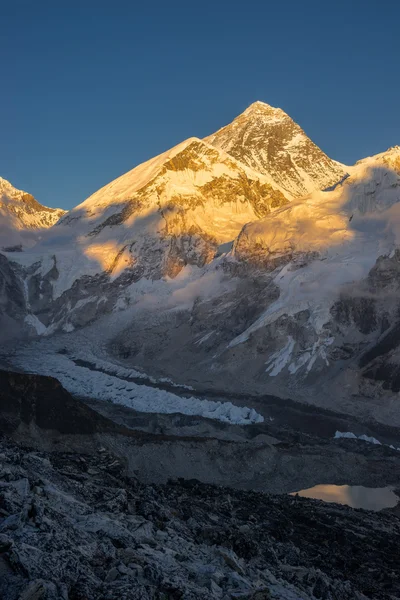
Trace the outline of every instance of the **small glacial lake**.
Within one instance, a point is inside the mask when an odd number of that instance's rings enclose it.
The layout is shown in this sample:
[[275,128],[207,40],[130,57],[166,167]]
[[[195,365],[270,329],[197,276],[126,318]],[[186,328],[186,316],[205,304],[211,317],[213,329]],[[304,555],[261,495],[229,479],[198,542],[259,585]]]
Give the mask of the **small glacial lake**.
[[362,486],[353,486],[345,485],[341,486],[333,485],[316,485],[314,487],[296,492],[292,492],[290,495],[298,495],[303,497],[317,499],[327,502],[332,502],[349,506],[355,508],[362,508],[368,510],[379,511],[385,508],[392,508],[397,505],[399,498],[394,492],[392,487],[376,488],[370,488]]

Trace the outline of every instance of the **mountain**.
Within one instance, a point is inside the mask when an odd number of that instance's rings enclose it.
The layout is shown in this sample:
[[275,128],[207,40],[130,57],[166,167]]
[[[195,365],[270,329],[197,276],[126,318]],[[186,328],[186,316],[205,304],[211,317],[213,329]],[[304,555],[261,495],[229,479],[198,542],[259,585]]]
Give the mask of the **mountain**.
[[[21,257],[18,262],[24,267],[41,262],[40,273],[27,269],[24,276],[31,282],[28,288],[29,304],[34,312],[44,311],[50,300],[55,301],[75,285],[74,298],[78,301],[87,290],[101,284],[102,294],[93,293],[97,297],[103,297],[102,307],[114,305],[116,295],[109,290],[109,283],[118,291],[142,279],[176,278],[186,267],[202,268],[228,249],[245,224],[264,217],[297,195],[338,182],[345,173],[344,167],[332,161],[308,139],[299,127],[282,111],[259,102],[252,105],[230,125],[205,141],[192,137],[177,146],[137,167],[102,188],[66,215],[49,231],[30,256]],[[229,154],[220,148],[228,138],[232,141],[226,147]],[[85,277],[89,277],[84,286],[77,283]]]
[[[125,242],[135,240],[147,229],[147,235],[169,239],[167,254],[172,252],[173,240],[183,236],[191,247],[190,251],[182,247],[174,249],[183,256],[182,265],[188,261],[203,264],[211,259],[195,249],[197,241],[203,239],[203,244],[212,247],[212,256],[219,244],[232,241],[246,222],[264,216],[288,201],[281,192],[269,184],[267,178],[241,164],[225,153],[196,138],[190,138],[172,149],[139,166],[102,188],[63,218],[58,224],[58,228],[73,226],[93,240],[98,240],[111,235]],[[165,273],[173,276],[182,266],[178,264],[170,269],[167,265]],[[132,253],[136,259],[140,256],[136,249]],[[115,236],[120,229],[124,231]]]
[[32,246],[38,238],[38,230],[50,227],[55,224],[66,211],[59,209],[55,209],[44,206],[37,202],[32,195],[17,189],[8,181],[0,177],[0,243],[2,248],[10,246]]
[[302,129],[282,110],[261,102],[255,102],[229,124],[206,138],[207,142],[231,155],[237,160],[268,177],[271,184],[279,189],[289,198],[298,198],[316,190],[321,190],[337,183],[346,175],[348,168],[331,159],[310,140]]
[[[122,289],[142,279],[175,278],[185,267],[200,268],[211,262],[219,252],[222,244],[231,244],[245,223],[260,218],[288,202],[283,194],[271,186],[266,178],[243,165],[225,153],[196,138],[190,138],[176,147],[141,165],[107,185],[63,217],[43,238],[31,252],[12,258],[22,269],[21,276],[26,282],[28,304],[34,314],[39,314],[46,327],[57,318],[55,314],[44,316],[54,309],[57,315],[63,314],[62,324],[69,315],[63,308],[68,300],[73,308],[78,303],[81,314],[84,300],[85,310],[92,320],[94,315],[87,305],[87,298],[92,296],[97,307],[99,298],[104,299],[95,312],[114,306]],[[83,324],[82,318],[74,324]]]
[[[196,388],[206,380],[209,388],[226,393],[249,394],[276,394],[389,422],[398,416],[389,399],[399,385],[400,375],[396,332],[398,313],[400,238],[400,147],[396,147],[378,155],[361,160],[327,191],[317,190],[299,199],[290,199],[269,176],[261,174],[207,141],[192,138],[139,166],[102,188],[59,220],[32,250],[5,255],[2,308],[14,321],[21,322],[21,311],[31,333],[46,335],[93,325],[93,345],[100,344],[126,369],[138,366],[148,373]],[[250,123],[287,123],[285,112],[258,104],[252,106],[238,120]],[[253,156],[254,138],[243,138]],[[371,402],[349,401],[368,394]],[[103,330],[96,329],[101,317]],[[299,147],[309,144],[303,137]],[[387,334],[390,340],[379,346]]]
[[218,288],[211,298],[199,297],[185,316],[158,313],[156,325],[152,324],[151,314],[128,327],[113,341],[117,357],[129,356],[129,361],[149,371],[151,357],[162,334],[164,344],[158,351],[155,373],[189,385],[197,381],[199,368],[209,387],[248,397],[252,394],[276,394],[400,426],[397,402],[392,401],[400,388],[400,321],[398,307],[400,288],[400,147],[361,161],[353,168],[350,176],[330,192],[317,192],[304,199],[288,203],[261,219],[245,225],[230,251],[220,260],[209,265],[207,274],[222,272],[233,287]]
[[[6,600],[43,598],[228,598],[382,598],[399,592],[396,519],[399,472],[400,306],[400,146],[345,168],[329,159],[279,110],[257,103],[232,123],[227,153],[213,140],[190,139],[114,180],[46,229],[47,210],[5,182],[3,220],[14,232],[32,231],[34,246],[0,252],[0,429],[8,436],[0,441],[6,476],[1,492],[0,595]],[[298,497],[303,495],[384,511],[376,514]],[[354,540],[372,539],[366,556]],[[378,554],[381,578],[373,572]],[[267,150],[275,138],[279,150]]]

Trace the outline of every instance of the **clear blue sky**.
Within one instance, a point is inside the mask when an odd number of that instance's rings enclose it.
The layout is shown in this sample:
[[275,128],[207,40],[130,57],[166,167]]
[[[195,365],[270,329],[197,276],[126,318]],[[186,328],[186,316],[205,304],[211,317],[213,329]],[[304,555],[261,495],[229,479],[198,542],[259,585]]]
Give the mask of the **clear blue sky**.
[[106,183],[140,163],[191,136],[205,136],[230,121],[256,99],[285,109],[332,158],[348,163],[400,143],[399,3],[394,0],[317,0],[207,0],[193,1],[83,0],[0,0],[0,40],[1,72],[0,115],[0,174],[15,185],[32,193],[44,204],[71,208]]

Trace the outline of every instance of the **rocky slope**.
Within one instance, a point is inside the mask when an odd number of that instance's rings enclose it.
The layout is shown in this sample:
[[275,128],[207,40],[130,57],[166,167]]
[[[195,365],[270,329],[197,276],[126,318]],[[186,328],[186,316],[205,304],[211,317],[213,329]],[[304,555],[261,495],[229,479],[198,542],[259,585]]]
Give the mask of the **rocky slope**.
[[337,183],[347,174],[347,167],[331,159],[307,137],[304,131],[282,110],[261,102],[255,102],[229,124],[205,139],[214,146],[223,150],[241,162],[268,177],[271,184],[281,189],[288,198],[298,198],[314,191],[324,189]]
[[399,560],[400,524],[397,516],[371,513],[287,496],[273,496],[209,486],[194,481],[170,483],[164,486],[145,485],[121,474],[121,467],[107,451],[91,456],[63,453],[48,454],[19,448],[2,440],[0,448],[2,458],[0,496],[0,595],[5,600],[117,599],[136,600],[199,599],[286,600],[356,600],[393,600],[400,597]]
[[55,224],[66,211],[59,209],[55,209],[46,207],[37,202],[32,195],[17,189],[6,180],[0,177],[0,249],[15,248],[30,246],[34,244],[39,238],[38,230],[46,229]]
[[[94,600],[98,598],[136,600],[198,599],[289,600],[367,600],[392,600],[400,598],[399,545],[400,521],[394,512],[373,513],[291,496],[266,494],[208,485],[195,480],[172,479],[162,485],[150,482],[161,462],[173,464],[179,445],[186,446],[179,465],[190,461],[196,447],[214,444],[213,461],[220,478],[227,472],[227,448],[236,446],[237,457],[229,467],[237,472],[239,455],[247,455],[249,468],[266,438],[244,443],[149,434],[119,426],[68,395],[54,379],[2,371],[0,375],[0,432],[7,431],[13,440],[0,433],[0,597],[5,600]],[[391,449],[339,439],[338,474],[355,462],[356,455],[364,455],[371,469],[363,469],[364,476],[398,478],[399,458]],[[282,457],[270,474],[286,473],[288,477],[313,472],[292,462],[301,456],[311,459],[313,452],[320,457],[320,470],[329,468],[332,462],[321,454],[321,442],[304,435],[305,446],[289,438],[276,446]],[[137,469],[148,447],[144,468]],[[333,440],[324,449],[335,453]],[[153,452],[158,444],[164,458]],[[201,467],[200,454],[193,464]],[[291,452],[291,461],[281,460]]]
[[5,256],[0,253],[0,342],[4,342],[7,339],[22,333],[24,320],[27,314],[27,310],[23,282],[18,276],[10,263]]

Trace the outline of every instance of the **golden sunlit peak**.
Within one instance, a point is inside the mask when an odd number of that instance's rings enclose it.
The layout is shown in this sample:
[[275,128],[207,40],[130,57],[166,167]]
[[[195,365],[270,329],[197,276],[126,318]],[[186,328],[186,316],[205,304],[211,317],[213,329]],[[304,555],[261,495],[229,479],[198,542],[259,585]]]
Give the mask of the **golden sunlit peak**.
[[247,110],[254,108],[263,108],[275,110],[277,108],[262,101],[260,101],[258,100],[249,105],[249,106]]
[[255,101],[244,111],[243,115],[249,116],[258,115],[262,115],[266,116],[270,118],[281,118],[286,116],[286,113],[281,109],[270,105],[261,101]]

